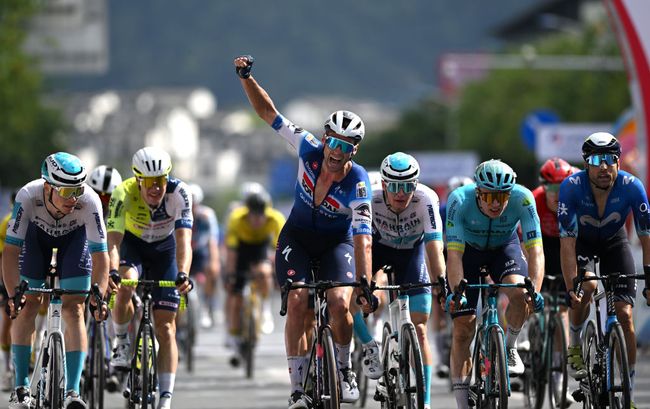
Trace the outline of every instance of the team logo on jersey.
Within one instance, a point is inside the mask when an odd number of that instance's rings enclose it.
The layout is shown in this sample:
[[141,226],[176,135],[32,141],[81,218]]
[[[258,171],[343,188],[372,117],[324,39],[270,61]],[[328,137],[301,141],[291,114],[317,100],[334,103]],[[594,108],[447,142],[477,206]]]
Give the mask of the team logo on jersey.
[[[319,143],[316,139],[312,134],[308,134],[305,138],[306,141],[311,145],[315,147],[319,147]],[[296,128],[296,130],[300,130],[300,132],[296,132],[296,133],[300,133],[303,131],[298,128]]]
[[558,205],[558,214],[559,216],[568,215],[568,208],[563,202],[559,202]]
[[313,195],[314,187],[314,185],[312,181],[305,172],[304,174],[303,172],[303,177],[301,181],[301,185],[304,191],[308,193],[311,197]]
[[581,179],[577,176],[570,176],[569,179],[570,183],[576,185],[580,185],[581,183]]
[[311,164],[312,171],[313,169],[314,171],[318,169],[318,165],[317,161],[313,161]]
[[624,176],[623,179],[623,184],[626,185],[634,182],[635,177],[633,176]]
[[359,198],[363,198],[367,197],[367,189],[366,185],[364,181],[361,181],[356,184],[356,197]]
[[346,276],[350,279],[352,279],[354,277],[352,273],[353,272],[349,272],[349,270],[346,274]]
[[527,240],[531,240],[536,238],[537,236],[537,235],[536,231],[530,231],[526,233]]
[[605,218],[601,220],[598,220],[591,216],[587,215],[581,216],[579,220],[582,225],[586,225],[588,224],[594,227],[599,228],[604,226],[611,222],[617,223],[621,220],[621,216],[618,212],[614,212],[609,215]]
[[372,217],[371,216],[370,207],[367,203],[363,203],[353,209],[356,211],[362,216],[368,218]]

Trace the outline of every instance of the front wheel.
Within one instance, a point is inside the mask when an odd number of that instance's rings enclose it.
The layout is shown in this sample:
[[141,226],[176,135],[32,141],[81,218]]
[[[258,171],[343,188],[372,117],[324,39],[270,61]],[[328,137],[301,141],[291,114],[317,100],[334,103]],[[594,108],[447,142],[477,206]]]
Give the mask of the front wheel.
[[491,327],[489,330],[489,346],[488,355],[490,363],[486,383],[486,389],[489,409],[507,409],[508,403],[509,387],[509,383],[503,336],[498,327]]
[[541,321],[537,315],[532,315],[527,323],[528,329],[528,338],[530,345],[530,349],[524,354],[525,359],[526,369],[524,377],[524,402],[527,409],[541,409],[544,402],[544,391],[546,384],[546,378],[544,356],[544,334]]
[[46,385],[46,398],[49,402],[49,408],[54,409],[58,409],[62,408],[65,390],[65,370],[63,366],[64,358],[64,353],[63,342],[60,333],[53,333],[49,336],[48,347],[49,358],[48,365],[48,375],[49,379]]
[[607,362],[608,372],[610,375],[608,388],[609,390],[609,401],[611,409],[631,408],[629,365],[625,340],[621,324],[615,323],[609,336],[609,342],[607,354]]
[[354,404],[357,406],[363,408],[366,406],[367,397],[368,389],[368,379],[365,375],[362,368],[363,366],[363,348],[361,340],[355,336],[353,340],[354,344],[354,351],[352,355],[353,369],[355,373],[359,389],[360,396],[359,400]]
[[581,381],[581,385],[586,383],[585,388],[581,388],[585,394],[585,398],[583,402],[585,408],[600,408],[600,401],[599,397],[602,384],[602,377],[597,368],[598,332],[596,328],[596,323],[593,319],[587,322],[583,334],[583,343],[582,347],[583,359],[587,373],[587,377]]
[[321,339],[323,351],[322,364],[321,368],[322,368],[321,378],[323,382],[323,390],[321,395],[329,395],[324,400],[322,407],[325,409],[339,409],[340,407],[338,384],[338,374],[335,351],[332,333],[330,327],[324,327],[321,333]]
[[400,365],[400,374],[402,385],[404,386],[405,404],[404,408],[409,409],[424,409],[424,382],[423,367],[421,353],[415,328],[412,324],[405,324],[402,328],[401,336]]
[[90,385],[89,386],[88,406],[93,409],[103,409],[104,405],[105,371],[105,327],[101,322],[93,321],[92,325],[94,326],[91,339],[91,357],[89,357],[89,369],[90,379],[88,379]]
[[394,354],[397,353],[392,346],[394,342],[392,335],[392,330],[389,322],[385,322],[382,331],[382,341],[381,358],[383,373],[383,375],[377,383],[377,391],[376,396],[381,400],[381,409],[392,409],[396,408],[396,404],[397,398],[396,393],[397,379],[394,365],[392,365]]
[[568,379],[567,366],[567,347],[566,334],[564,324],[560,316],[556,315],[549,323],[549,332],[547,342],[547,354],[546,358],[547,368],[547,374],[549,398],[549,402],[552,408],[564,408],[567,404]]

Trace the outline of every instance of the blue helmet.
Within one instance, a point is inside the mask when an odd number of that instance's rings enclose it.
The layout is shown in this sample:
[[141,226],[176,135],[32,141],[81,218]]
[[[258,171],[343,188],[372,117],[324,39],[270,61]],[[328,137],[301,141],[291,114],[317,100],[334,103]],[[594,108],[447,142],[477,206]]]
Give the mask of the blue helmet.
[[419,165],[417,161],[413,156],[401,152],[397,152],[387,156],[382,162],[380,169],[381,178],[387,182],[396,182],[417,181],[419,177],[420,171]]
[[64,152],[57,152],[46,157],[41,166],[41,175],[43,179],[53,186],[80,186],[85,182],[87,175],[86,169],[83,165],[79,158],[71,154]]
[[477,166],[474,177],[477,187],[483,188],[494,191],[509,191],[514,188],[516,181],[516,174],[510,166],[499,160],[492,159],[482,163]]

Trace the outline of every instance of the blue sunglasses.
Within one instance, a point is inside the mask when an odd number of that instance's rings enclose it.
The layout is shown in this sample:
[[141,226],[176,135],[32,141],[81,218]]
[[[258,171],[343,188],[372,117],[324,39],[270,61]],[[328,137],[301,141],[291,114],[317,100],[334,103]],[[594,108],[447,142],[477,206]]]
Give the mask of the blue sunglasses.
[[354,148],[354,144],[345,141],[331,136],[328,136],[325,141],[325,142],[330,149],[335,150],[340,147],[343,153],[348,153],[352,152]]
[[387,188],[388,192],[395,194],[402,190],[406,194],[410,193],[416,190],[417,182],[411,182],[387,182]]
[[596,154],[588,157],[587,159],[587,163],[592,166],[600,166],[603,162],[610,166],[618,163],[618,156],[613,154]]

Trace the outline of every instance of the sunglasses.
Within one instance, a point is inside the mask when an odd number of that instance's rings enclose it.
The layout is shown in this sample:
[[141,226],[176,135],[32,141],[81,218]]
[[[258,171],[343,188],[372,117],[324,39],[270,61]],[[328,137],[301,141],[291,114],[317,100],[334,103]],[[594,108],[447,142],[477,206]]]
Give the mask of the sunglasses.
[[547,192],[555,193],[559,192],[560,187],[560,183],[556,184],[546,183],[548,184],[544,184],[544,187]]
[[77,198],[84,194],[84,186],[79,186],[71,187],[63,186],[59,187],[55,186],[51,186],[57,193],[60,197],[64,199]]
[[510,191],[490,191],[484,192],[478,191],[478,195],[480,199],[488,204],[492,204],[495,200],[500,204],[504,203],[509,199],[510,195]]
[[603,163],[605,163],[609,166],[617,164],[619,159],[617,155],[611,154],[595,154],[597,155],[592,155],[587,158],[587,163],[592,166],[599,166]]
[[417,182],[410,181],[412,182],[387,182],[386,184],[388,192],[395,194],[397,194],[401,189],[406,195],[416,190]]
[[167,181],[167,176],[157,176],[155,177],[143,177],[139,178],[139,179],[142,184],[142,186],[148,189],[152,188],[154,186],[162,187],[166,185]]
[[354,148],[354,144],[345,141],[331,136],[328,136],[325,141],[325,142],[330,149],[335,150],[340,147],[343,153],[348,153],[352,152]]

